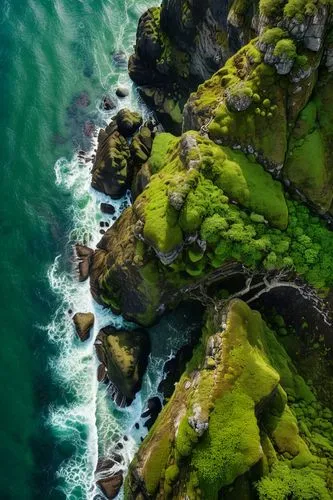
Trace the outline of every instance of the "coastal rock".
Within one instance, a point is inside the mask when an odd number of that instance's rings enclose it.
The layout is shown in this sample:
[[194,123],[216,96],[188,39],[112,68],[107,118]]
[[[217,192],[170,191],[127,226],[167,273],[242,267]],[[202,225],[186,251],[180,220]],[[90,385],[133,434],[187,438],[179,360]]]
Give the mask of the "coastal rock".
[[[117,470],[117,462],[112,459],[102,457],[98,459],[98,461],[95,473],[97,479],[96,482],[97,485],[108,500],[116,498],[122,486],[123,482],[123,470]],[[121,458],[119,456],[118,460]]]
[[116,105],[110,96],[107,95],[103,97],[101,104],[101,108],[106,111],[109,111],[115,109]]
[[[296,383],[297,373],[287,354],[263,321],[258,313],[253,311],[243,302],[234,299],[224,307],[215,305],[208,313],[203,334],[203,349],[195,355],[176,387],[172,397],[160,413],[154,426],[140,448],[129,469],[125,487],[135,498],[140,498],[139,494],[157,497],[167,491],[170,498],[197,498],[197,493],[203,498],[218,498],[218,493],[248,471],[257,463],[264,459],[268,448],[261,442],[263,428],[277,453],[283,453],[284,444],[292,453],[289,457],[290,463],[298,463],[304,468],[312,459],[306,444],[299,435],[296,419],[293,417],[289,435],[289,444],[282,443],[286,415],[290,412],[282,385],[286,382],[279,376],[279,365],[270,354],[278,351],[280,358],[284,360],[283,376]],[[210,346],[213,346],[213,355],[217,368],[205,368]],[[265,427],[271,418],[271,410],[275,420],[274,425]]]
[[116,95],[121,98],[127,97],[129,94],[129,89],[127,87],[123,86],[118,86],[116,90]]
[[150,344],[148,334],[142,330],[125,331],[127,330],[118,330],[112,327],[106,327],[99,332],[96,341],[98,348],[98,356],[100,360],[105,366],[107,370],[107,375],[109,380],[125,400],[126,404],[130,404],[133,400],[137,391],[140,389],[143,376],[147,366],[150,349]]
[[162,409],[162,405],[160,400],[158,397],[154,397],[149,399],[147,405],[147,409],[142,413],[141,417],[147,419],[144,424],[145,428],[146,427],[149,431],[155,422],[159,414]]
[[121,198],[126,191],[131,173],[129,161],[130,157],[129,147],[125,138],[116,129],[108,135],[107,130],[101,130],[98,139],[98,147],[96,157],[92,171],[92,187],[110,196],[115,199]]
[[140,114],[136,112],[131,111],[125,107],[124,109],[120,110],[116,116],[115,120],[117,124],[119,133],[125,137],[129,137],[133,135],[138,129],[142,123],[142,118]]
[[102,212],[107,214],[112,215],[115,213],[115,207],[113,205],[106,203],[101,203],[100,208]]
[[95,319],[93,314],[91,313],[76,313],[73,318],[74,323],[75,325],[76,331],[81,341],[83,342],[89,339],[90,333],[90,331],[94,324]]
[[87,280],[89,276],[91,260],[92,256],[94,252],[93,250],[86,246],[78,244],[76,244],[75,249],[76,256],[78,260],[78,265],[79,281],[82,282]]

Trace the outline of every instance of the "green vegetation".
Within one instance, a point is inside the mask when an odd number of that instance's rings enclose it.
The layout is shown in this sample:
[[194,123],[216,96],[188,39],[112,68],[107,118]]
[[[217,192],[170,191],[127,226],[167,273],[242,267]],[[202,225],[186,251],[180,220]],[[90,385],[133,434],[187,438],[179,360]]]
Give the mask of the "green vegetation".
[[[177,279],[176,275],[184,271],[192,277],[203,275],[211,268],[217,268],[232,260],[240,262],[251,268],[278,269],[286,268],[296,272],[315,287],[325,289],[331,285],[333,272],[333,235],[317,217],[312,216],[306,207],[295,201],[285,200],[281,184],[273,179],[251,156],[219,146],[193,132],[176,141],[169,135],[161,134],[153,148],[153,164],[157,173],[151,177],[150,184],[136,202],[145,215],[144,236],[159,251],[167,254],[182,246],[185,236],[199,231],[201,238],[207,242],[206,253],[199,248],[192,247],[183,251],[168,269],[170,281]],[[188,159],[195,167],[188,170],[181,157],[182,140],[186,137],[193,138],[195,146],[190,151]],[[263,106],[270,106],[270,102],[264,102]]]
[[281,462],[274,466],[271,473],[262,479],[258,484],[258,491],[260,500],[285,500],[288,498],[295,500],[329,500],[331,497],[325,485],[325,481],[309,467],[300,470],[291,468],[285,463]]
[[313,98],[307,105],[300,114],[290,138],[289,147],[286,164],[284,170],[284,175],[307,196],[307,198],[324,212],[329,210],[333,199],[333,176],[331,152],[331,147],[333,140],[333,120],[330,111],[333,104],[332,91],[333,87],[331,77],[318,88]]
[[[222,490],[258,464],[261,478],[256,484],[260,500],[314,499],[325,500],[331,499],[333,456],[331,441],[333,436],[332,413],[328,408],[323,408],[302,378],[298,374],[288,355],[273,332],[263,321],[259,313],[251,310],[246,304],[238,300],[234,300],[228,304],[225,328],[216,322],[222,311],[212,307],[207,316],[201,342],[194,352],[193,356],[171,399],[165,407],[138,453],[137,459],[141,465],[132,464],[130,476],[143,473],[143,477],[151,495],[163,495],[167,498],[178,498],[179,491],[194,499],[216,500]],[[214,354],[208,352],[207,347],[214,344],[216,350]],[[285,326],[282,318],[276,318],[281,328]],[[201,431],[196,428],[206,424],[207,428]],[[167,445],[159,448],[160,440]]]

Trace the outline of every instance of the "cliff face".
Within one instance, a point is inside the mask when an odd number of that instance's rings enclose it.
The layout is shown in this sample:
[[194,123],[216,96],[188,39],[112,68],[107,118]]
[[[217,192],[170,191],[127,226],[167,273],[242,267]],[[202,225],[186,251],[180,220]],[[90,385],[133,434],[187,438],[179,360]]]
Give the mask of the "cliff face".
[[135,52],[129,63],[129,72],[132,79],[141,86],[141,96],[154,106],[159,116],[166,125],[176,131],[180,132],[182,119],[181,112],[190,90],[195,88],[197,84],[208,78],[225,63],[231,55],[254,36],[257,10],[257,2],[239,0],[222,2],[215,0],[196,1],[182,0],[164,0],[161,7],[149,9],[142,17],[139,22]]
[[313,454],[309,449],[315,450],[311,440],[317,438],[309,432],[305,439],[301,438],[294,407],[304,409],[302,425],[306,420],[307,409],[316,404],[315,397],[303,380],[297,373],[288,355],[258,314],[241,301],[232,301],[225,307],[215,308],[209,311],[201,342],[188,365],[186,371],[176,386],[174,394],[163,410],[131,465],[125,486],[126,498],[217,499],[219,494],[226,498],[251,498],[256,489],[260,498],[276,499],[276,493],[282,487],[283,498],[316,498],[324,500],[330,497],[324,481],[331,473],[330,464],[326,467],[321,464],[320,457],[325,447]]

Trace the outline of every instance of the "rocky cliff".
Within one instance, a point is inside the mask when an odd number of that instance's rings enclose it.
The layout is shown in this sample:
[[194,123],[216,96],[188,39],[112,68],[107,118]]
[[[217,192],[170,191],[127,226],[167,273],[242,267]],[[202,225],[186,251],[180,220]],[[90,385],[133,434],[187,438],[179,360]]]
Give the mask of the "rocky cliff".
[[[330,494],[324,481],[332,479],[332,450],[327,454],[327,439],[322,435],[322,445],[317,434],[310,432],[314,407],[331,430],[330,410],[322,408],[305,382],[297,373],[288,355],[257,312],[253,312],[246,304],[240,301],[232,301],[226,306],[216,307],[208,312],[202,339],[169,401],[131,464],[125,490],[127,499],[151,498],[180,499],[252,498],[255,493],[261,499],[307,498],[330,499]],[[306,436],[300,437],[300,428],[309,428]]]
[[[271,328],[239,298],[260,307],[263,295],[276,287],[294,289],[326,325],[322,336],[319,323],[314,326],[318,356],[313,356],[317,382],[331,377],[330,356],[332,316],[333,260],[333,233],[331,229],[333,206],[332,123],[333,76],[332,0],[241,0],[229,1],[163,0],[162,6],[147,10],[139,22],[135,52],[129,63],[130,76],[141,86],[141,95],[151,104],[166,128],[164,133],[127,112],[127,122],[134,124],[130,131],[119,122],[119,115],[101,135],[93,173],[105,193],[118,196],[131,186],[134,202],[104,235],[89,263],[92,295],[98,302],[140,325],[149,326],[185,299],[199,300],[208,309],[202,339],[176,388],[131,464],[125,490],[126,499],[161,498],[218,499],[327,499],[332,497],[332,412],[319,401],[313,386],[304,382],[287,351],[297,359],[302,347],[305,360],[312,358],[301,343],[280,342]],[[289,317],[294,312],[302,326],[306,323],[296,303],[287,305]],[[318,390],[319,397],[332,404],[328,391]],[[287,329],[280,324],[278,329],[283,337]],[[310,378],[312,366],[303,371]]]

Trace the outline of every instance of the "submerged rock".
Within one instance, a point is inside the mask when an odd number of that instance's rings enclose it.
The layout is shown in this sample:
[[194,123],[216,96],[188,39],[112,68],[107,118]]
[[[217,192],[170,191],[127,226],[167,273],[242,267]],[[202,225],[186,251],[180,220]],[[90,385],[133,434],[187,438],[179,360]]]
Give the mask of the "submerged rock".
[[76,313],[73,318],[74,323],[75,325],[76,331],[81,341],[83,342],[89,339],[90,333],[90,331],[94,324],[95,319],[93,314],[91,313]]
[[[103,363],[107,370],[107,375],[109,380],[125,400],[126,404],[130,404],[134,398],[137,391],[141,389],[142,378],[146,370],[150,348],[149,336],[144,330],[135,330],[131,331],[123,330],[118,330],[111,326],[103,329],[99,332],[96,341],[96,349],[99,360]],[[117,402],[121,399],[117,397]]]

